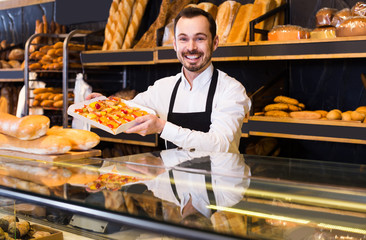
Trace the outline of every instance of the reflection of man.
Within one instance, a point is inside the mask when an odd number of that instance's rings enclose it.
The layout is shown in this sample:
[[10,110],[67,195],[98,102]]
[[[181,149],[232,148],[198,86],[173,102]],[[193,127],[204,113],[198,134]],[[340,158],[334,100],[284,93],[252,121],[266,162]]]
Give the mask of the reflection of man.
[[[241,200],[246,190],[249,186],[250,169],[244,162],[243,156],[238,154],[224,153],[190,152],[190,151],[172,149],[170,150],[162,151],[155,161],[159,167],[163,165],[171,169],[163,172],[152,180],[145,182],[146,187],[154,194],[154,196],[179,206],[182,219],[181,224],[188,225],[193,227],[210,228],[210,217],[213,212],[209,207],[210,205],[223,206],[233,206]],[[152,167],[150,172],[146,166],[132,165],[130,167],[137,171],[157,173]],[[142,163],[145,163],[146,158],[142,158]],[[162,163],[158,163],[159,157]],[[137,159],[135,162],[140,163]]]
[[[248,113],[251,103],[242,84],[222,71],[216,70],[211,62],[212,53],[216,50],[220,40],[216,34],[216,23],[210,14],[198,8],[186,8],[175,18],[175,25],[174,48],[182,65],[182,72],[174,76],[164,78],[157,81],[144,92],[139,94],[132,100],[136,103],[148,107],[156,111],[158,117],[154,115],[148,115],[137,118],[136,122],[140,124],[127,130],[126,133],[137,133],[143,135],[155,133],[160,133],[160,137],[164,139],[167,148],[173,148],[177,146],[187,149],[192,148],[201,151],[230,152],[239,153],[238,149],[241,135],[241,128],[245,114]],[[93,94],[86,98],[90,99],[99,95]]]

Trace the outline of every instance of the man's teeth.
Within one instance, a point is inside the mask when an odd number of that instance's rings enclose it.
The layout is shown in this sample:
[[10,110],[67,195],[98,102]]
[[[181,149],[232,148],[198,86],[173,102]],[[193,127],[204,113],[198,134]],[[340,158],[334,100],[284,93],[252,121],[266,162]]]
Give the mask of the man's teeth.
[[200,57],[197,55],[187,55],[189,56],[185,56],[190,59],[196,59]]

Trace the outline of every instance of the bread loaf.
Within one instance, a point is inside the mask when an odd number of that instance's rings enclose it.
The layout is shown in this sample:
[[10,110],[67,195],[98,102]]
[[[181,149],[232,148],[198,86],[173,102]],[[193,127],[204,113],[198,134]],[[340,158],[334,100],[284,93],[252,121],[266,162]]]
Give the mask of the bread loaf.
[[124,40],[128,25],[132,12],[133,5],[135,1],[136,0],[122,0],[119,4],[118,9],[115,20],[116,20],[116,28],[114,33],[112,39],[107,39],[106,37],[105,41],[111,41],[108,50],[117,50],[122,48],[122,45]]
[[23,140],[3,134],[0,134],[0,149],[9,150],[38,154],[62,154],[67,152],[71,149],[71,145],[70,141],[66,138],[59,136],[55,135],[43,136],[36,139],[30,140]]
[[92,148],[96,146],[100,141],[100,137],[95,133],[86,130],[78,129],[68,129],[57,126],[54,126],[47,131],[47,135],[55,135],[63,137],[69,140],[71,144],[72,148],[72,150],[87,150]]
[[297,119],[319,119],[323,116],[319,113],[314,111],[297,111],[293,112],[290,112],[290,117]]
[[336,36],[335,30],[336,31],[335,27],[322,27],[320,28],[316,28],[310,32],[310,38],[313,39],[328,39],[335,38]]
[[162,1],[159,14],[157,18],[154,22],[144,34],[140,39],[136,45],[134,46],[135,50],[137,48],[151,48],[156,47],[157,35],[157,30],[163,27],[168,23],[170,23],[185,6],[191,3],[196,3],[199,1],[197,0],[172,0],[174,1],[166,0],[162,0]]
[[365,36],[366,34],[366,17],[362,16],[358,16],[356,17],[350,17],[343,21],[336,29],[336,36],[339,37],[358,36]]
[[270,30],[268,34],[268,41],[288,41],[292,40],[307,39],[306,32],[302,27],[294,25],[277,25]]
[[131,21],[130,21],[122,47],[122,49],[127,49],[131,48],[132,45],[137,33],[143,16],[148,2],[148,0],[136,0],[135,4],[134,2],[131,18]]
[[[284,19],[285,13],[286,12],[282,11],[278,13],[277,13],[274,20],[273,26],[281,25],[285,24]],[[275,0],[276,4],[276,7],[278,7],[286,3],[286,0]]]
[[9,176],[38,184],[44,185],[49,187],[53,187],[60,186],[66,183],[70,178],[72,174],[71,171],[65,168],[55,167],[48,165],[29,165],[21,164],[10,162],[6,163],[2,163],[1,165],[8,170],[8,176]]
[[345,8],[335,13],[335,15],[334,15],[331,23],[333,27],[338,27],[343,21],[352,16],[352,13],[350,9],[349,8]]
[[227,43],[237,43],[244,42],[247,33],[249,28],[249,21],[251,14],[253,6],[253,4],[246,4],[241,6],[240,6],[239,10],[237,14],[231,29],[227,39]]
[[316,25],[317,27],[324,26],[331,26],[332,24],[332,20],[337,11],[338,10],[333,8],[329,8],[325,7],[327,8],[321,8],[321,9],[317,11],[316,16]]
[[223,44],[227,42],[227,38],[230,32],[233,23],[241,4],[235,1],[226,1],[219,5],[217,14],[216,19],[217,30],[217,34],[219,38],[219,44]]
[[[276,4],[277,3],[273,0],[256,0],[253,5],[250,20],[251,21],[259,17],[269,11],[275,8]],[[262,29],[270,30],[273,26],[274,19],[273,18],[269,18],[269,19],[263,21],[255,25],[255,28]],[[255,37],[254,41],[258,41],[262,40],[262,34],[255,34],[254,37]],[[250,32],[248,30],[246,38],[249,42],[250,38],[249,36]]]
[[1,133],[23,140],[30,140],[38,138],[46,134],[49,127],[50,121],[48,117],[41,115],[30,115],[20,118],[10,114],[6,113],[0,113],[0,133]]
[[102,50],[108,50],[110,46],[113,35],[116,29],[116,16],[117,16],[116,12],[118,11],[118,7],[120,2],[120,0],[113,0],[109,11],[109,15],[105,29],[105,39],[102,48]]
[[365,16],[366,14],[366,3],[360,1],[356,3],[351,9],[352,15],[355,16]]
[[216,20],[218,8],[215,4],[208,2],[202,2],[198,4],[197,3],[197,7],[211,14],[214,20],[215,18]]

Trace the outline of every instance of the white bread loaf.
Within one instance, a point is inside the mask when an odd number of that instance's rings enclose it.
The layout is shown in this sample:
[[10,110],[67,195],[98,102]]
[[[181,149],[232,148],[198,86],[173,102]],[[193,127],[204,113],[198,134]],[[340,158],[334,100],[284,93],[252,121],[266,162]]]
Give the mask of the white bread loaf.
[[1,133],[23,140],[30,140],[38,138],[46,134],[49,127],[50,121],[48,117],[41,115],[30,115],[20,118],[10,114],[6,113],[0,113],[0,133]]
[[66,138],[59,136],[54,135],[46,136],[41,137],[33,140],[21,140],[17,138],[1,134],[0,133],[0,149],[17,151],[36,154],[62,154],[67,152],[71,149],[71,145],[70,141]]
[[197,3],[197,7],[211,14],[214,19],[216,19],[218,8],[215,4],[208,2],[202,2],[198,4]]
[[135,4],[134,2],[131,18],[131,20],[128,26],[127,32],[122,46],[122,49],[130,49],[135,38],[139,28],[143,16],[148,2],[148,0],[136,0]]
[[217,30],[217,34],[219,38],[219,43],[222,44],[226,43],[228,35],[229,35],[231,28],[237,13],[241,5],[241,4],[235,1],[226,1],[219,5],[217,14],[216,19]]
[[122,0],[119,4],[118,9],[115,20],[117,21],[116,24],[116,28],[112,39],[105,39],[105,41],[110,41],[110,46],[108,50],[115,50],[122,49],[122,46],[127,29],[130,19],[132,12],[133,5],[135,1],[133,0]]
[[57,126],[54,126],[47,131],[47,135],[54,135],[63,137],[69,140],[71,144],[71,149],[74,150],[88,150],[96,146],[100,141],[100,137],[95,133],[86,130],[78,129],[68,129]]
[[[251,21],[257,18],[271,10],[276,6],[276,3],[272,0],[256,0],[253,5],[252,12],[250,19],[250,21]],[[261,29],[265,29],[269,30],[272,28],[274,19],[270,18],[266,20],[259,23],[255,25],[255,28]],[[255,41],[259,41],[263,39],[261,34],[255,34]],[[249,35],[250,31],[249,32],[248,30],[246,38],[248,42],[250,39]]]
[[245,4],[240,7],[233,24],[230,32],[227,39],[227,43],[237,43],[244,42],[247,33],[249,28],[249,21],[251,14],[253,6],[253,4]]
[[110,45],[110,39],[112,39],[116,28],[116,19],[115,21],[116,14],[120,0],[113,0],[110,8],[109,15],[105,29],[105,39],[102,48],[102,50],[108,50]]

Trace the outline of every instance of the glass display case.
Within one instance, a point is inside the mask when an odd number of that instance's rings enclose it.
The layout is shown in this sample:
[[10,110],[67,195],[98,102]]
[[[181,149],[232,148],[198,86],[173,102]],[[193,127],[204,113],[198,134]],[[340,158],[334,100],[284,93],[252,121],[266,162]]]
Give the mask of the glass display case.
[[[166,239],[186,238],[203,239],[366,239],[366,165],[361,165],[282,158],[263,157],[238,154],[199,152],[193,150],[173,149],[170,150],[104,159],[94,157],[75,160],[44,161],[4,156],[0,156],[0,227],[6,216],[15,216],[21,221],[29,221],[32,226],[39,226],[55,230],[54,237],[59,231],[64,234],[52,239],[76,239],[75,237],[67,238],[72,234],[82,239]],[[22,237],[19,230],[18,237]]]

